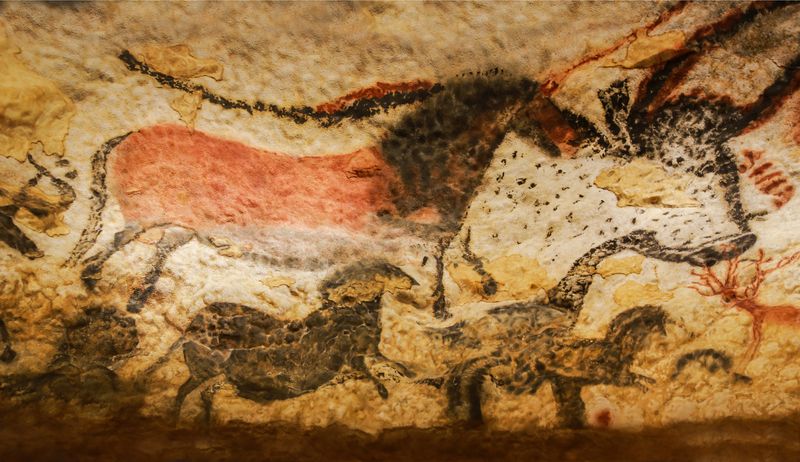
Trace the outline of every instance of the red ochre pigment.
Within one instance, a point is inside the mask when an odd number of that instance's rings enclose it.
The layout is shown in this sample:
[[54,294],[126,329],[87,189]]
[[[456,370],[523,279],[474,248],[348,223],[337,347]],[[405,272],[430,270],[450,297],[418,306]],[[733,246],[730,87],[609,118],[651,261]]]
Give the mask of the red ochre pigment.
[[389,192],[394,176],[376,149],[364,149],[341,155],[294,157],[287,155],[253,148],[239,142],[222,139],[177,125],[163,125],[143,129],[131,135],[117,147],[111,162],[111,189],[118,200],[127,222],[136,222],[145,227],[167,223],[189,227],[198,230],[225,225],[266,227],[279,225],[316,227],[329,226],[359,229],[379,210],[393,210]]
[[595,418],[597,425],[604,428],[608,428],[611,424],[612,420],[611,410],[605,409],[595,414]]

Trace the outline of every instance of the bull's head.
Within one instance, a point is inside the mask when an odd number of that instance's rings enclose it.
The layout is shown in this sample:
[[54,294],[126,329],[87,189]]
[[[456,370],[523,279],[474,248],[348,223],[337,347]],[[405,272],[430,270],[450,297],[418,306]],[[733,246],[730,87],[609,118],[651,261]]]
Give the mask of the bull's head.
[[749,223],[740,198],[738,170],[732,153],[725,143],[738,133],[729,129],[736,113],[726,105],[682,98],[651,113],[641,109],[629,99],[627,82],[621,81],[598,93],[606,113],[604,124],[596,125],[579,115],[563,111],[560,120],[550,117],[548,122],[562,127],[545,129],[550,140],[555,132],[559,137],[554,141],[563,155],[565,147],[574,146],[571,159],[545,152],[524,161],[529,173],[515,172],[514,177],[523,177],[514,189],[524,202],[533,205],[534,229],[540,229],[543,236],[532,237],[530,244],[539,245],[538,255],[554,265],[571,263],[601,243],[607,243],[606,255],[628,249],[661,260],[707,266],[742,253],[754,244],[756,236],[750,232]]

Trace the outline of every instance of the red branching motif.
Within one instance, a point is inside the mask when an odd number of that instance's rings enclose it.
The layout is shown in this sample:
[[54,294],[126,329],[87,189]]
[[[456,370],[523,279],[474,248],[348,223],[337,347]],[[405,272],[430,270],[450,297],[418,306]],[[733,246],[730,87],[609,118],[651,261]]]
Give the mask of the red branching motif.
[[794,195],[795,189],[787,175],[779,169],[779,167],[769,161],[759,162],[763,156],[763,152],[759,151],[746,150],[742,153],[745,160],[738,166],[739,172],[743,175],[748,172],[747,177],[752,180],[761,193],[772,195],[775,207],[780,208],[788,202]]
[[[794,253],[775,262],[773,257],[766,257],[763,250],[759,250],[756,259],[748,261],[742,264],[738,256],[726,262],[727,267],[724,277],[718,276],[713,268],[706,267],[702,270],[693,270],[691,274],[699,279],[689,286],[703,296],[721,296],[722,300],[726,305],[749,313],[752,318],[751,339],[744,357],[745,365],[754,357],[759,347],[762,337],[763,325],[767,323],[800,327],[800,308],[792,305],[769,305],[759,302],[757,298],[762,283],[769,274],[800,260],[800,251]],[[746,278],[740,274],[742,270],[752,268],[752,275],[749,270]]]

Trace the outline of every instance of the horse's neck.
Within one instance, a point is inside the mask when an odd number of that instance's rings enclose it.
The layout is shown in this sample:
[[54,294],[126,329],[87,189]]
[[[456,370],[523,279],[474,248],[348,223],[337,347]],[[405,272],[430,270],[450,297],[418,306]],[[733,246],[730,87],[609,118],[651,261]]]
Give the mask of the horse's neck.
[[626,360],[631,360],[634,355],[643,347],[648,337],[651,333],[650,330],[639,330],[627,329],[620,332],[609,340],[612,344],[617,345],[620,349],[621,359]]

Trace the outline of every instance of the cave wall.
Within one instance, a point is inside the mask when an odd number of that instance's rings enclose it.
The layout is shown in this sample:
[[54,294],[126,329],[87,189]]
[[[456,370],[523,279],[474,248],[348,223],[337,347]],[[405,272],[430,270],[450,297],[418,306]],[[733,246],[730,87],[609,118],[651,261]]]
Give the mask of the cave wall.
[[0,3],[0,268],[0,402],[7,422],[29,413],[92,423],[156,420],[168,428],[339,428],[374,436],[405,428],[421,431],[467,424],[489,431],[528,435],[565,428],[636,431],[733,419],[792,419],[800,409],[800,364],[796,179],[800,160],[800,5],[787,4],[709,3],[269,3]]

